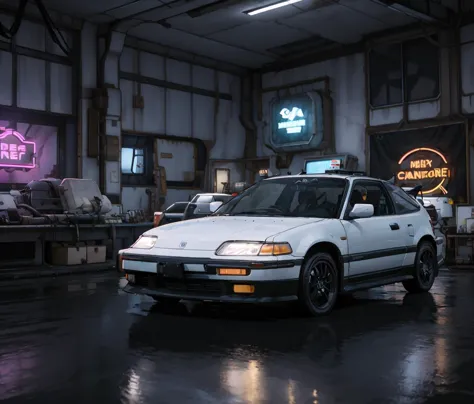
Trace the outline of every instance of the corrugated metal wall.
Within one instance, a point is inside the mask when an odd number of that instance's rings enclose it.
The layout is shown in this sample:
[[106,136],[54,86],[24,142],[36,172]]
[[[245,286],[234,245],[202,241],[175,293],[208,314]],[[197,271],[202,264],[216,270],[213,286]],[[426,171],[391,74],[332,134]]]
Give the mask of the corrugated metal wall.
[[[62,51],[52,40],[44,25],[24,18],[15,37],[8,39],[0,37],[0,99],[0,118],[5,126],[15,128],[30,141],[35,142],[37,146],[36,167],[24,173],[0,171],[0,186],[4,189],[10,188],[10,184],[22,184],[45,177],[71,177],[77,175],[76,159],[67,159],[66,155],[77,155],[77,142],[75,121],[76,109],[75,93],[77,82],[75,78],[75,31],[60,31],[72,51],[70,55],[65,55]],[[13,16],[1,14],[0,19],[6,27],[12,27]]]
[[[201,139],[211,146],[209,158],[230,159],[242,158],[245,139],[244,130],[239,121],[240,103],[240,79],[230,74],[164,57],[140,50],[124,47],[120,61],[122,101],[122,133],[142,133],[152,135],[167,135]],[[194,148],[190,143],[177,141],[159,140],[159,153],[171,153],[173,158],[160,158],[160,164],[166,168],[168,181],[180,181],[193,180],[189,177],[194,170]],[[148,202],[147,187],[123,187],[122,194],[124,209],[146,208]],[[201,190],[195,189],[169,189],[165,205],[184,200]],[[133,101],[135,95],[141,95],[144,100],[144,108],[134,108]],[[234,181],[241,180],[241,174],[234,172]]]
[[[360,168],[365,168],[365,87],[364,54],[356,54],[351,56],[339,58],[284,71],[275,73],[268,73],[263,76],[262,88],[288,85],[295,82],[314,79],[326,76],[330,78],[330,87],[334,108],[334,128],[336,149],[338,153],[349,153],[358,157]],[[263,94],[263,119],[260,123],[258,139],[258,156],[267,156],[274,153],[264,146],[265,132],[271,130],[271,101],[277,95],[276,91]],[[318,152],[309,152],[295,156],[289,170],[293,173],[299,172],[304,166],[304,159],[310,156],[318,155]],[[316,84],[309,84],[299,88],[295,87],[296,93],[321,88]]]
[[462,112],[465,114],[470,114],[474,113],[474,23],[461,28],[460,34],[461,48],[461,69],[462,87],[461,85],[462,93]]
[[[471,117],[474,112],[474,24],[463,26],[460,31],[461,53],[461,103],[462,113]],[[472,180],[474,177],[474,151],[472,145],[472,141],[470,141],[470,173],[471,183],[470,196],[471,204],[474,200],[474,187],[472,184]],[[473,132],[471,128],[471,140],[472,138]]]
[[[0,95],[0,105],[10,106],[40,111],[74,115],[73,68],[72,59],[65,56],[59,48],[54,44],[43,25],[37,23],[24,20],[15,38],[11,42],[0,36],[0,84],[2,88]],[[11,26],[13,19],[9,16],[2,15],[0,18],[6,26]],[[63,32],[64,37],[72,48],[72,35],[68,32]]]

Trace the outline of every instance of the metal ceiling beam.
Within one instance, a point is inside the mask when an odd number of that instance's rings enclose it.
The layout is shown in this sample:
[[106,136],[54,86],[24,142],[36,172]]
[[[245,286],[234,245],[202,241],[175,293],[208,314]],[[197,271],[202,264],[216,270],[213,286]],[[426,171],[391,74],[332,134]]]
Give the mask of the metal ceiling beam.
[[[193,0],[189,1],[185,0],[179,1],[179,0],[175,2],[174,1],[175,7],[169,7],[169,5],[165,3],[155,7],[141,11],[125,17],[115,20],[111,25],[111,29],[124,32],[144,22],[158,22],[184,14],[185,14],[197,8],[212,5],[220,0]],[[153,13],[151,16],[146,14]],[[156,12],[160,10],[164,10],[161,12]]]
[[427,12],[414,8],[410,0],[371,0],[372,2],[388,8],[394,11],[399,12],[423,22],[448,25],[448,21],[452,11],[440,3],[435,3],[431,0],[416,0],[418,5],[425,5],[428,11]]
[[320,51],[316,51],[311,54],[289,60],[286,58],[282,60],[265,65],[260,69],[257,70],[262,74],[264,73],[280,71],[294,68],[306,65],[317,63],[328,60],[363,52],[365,51],[365,41],[361,41],[357,43],[349,45],[341,45],[329,50],[328,48]]
[[170,47],[153,42],[138,38],[133,36],[127,35],[125,42],[125,46],[131,48],[141,51],[157,54],[164,57],[194,64],[195,65],[217,70],[240,76],[246,75],[249,71],[249,69],[227,62],[221,61],[204,56],[191,53],[192,52]]

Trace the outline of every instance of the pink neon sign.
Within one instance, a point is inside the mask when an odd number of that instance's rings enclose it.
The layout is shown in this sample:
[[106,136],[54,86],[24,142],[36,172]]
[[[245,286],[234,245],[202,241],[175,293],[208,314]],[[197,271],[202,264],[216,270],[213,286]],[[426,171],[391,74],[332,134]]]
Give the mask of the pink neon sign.
[[36,167],[36,146],[35,142],[26,140],[18,131],[11,129],[4,129],[4,132],[0,134],[0,168],[18,168],[31,169]]

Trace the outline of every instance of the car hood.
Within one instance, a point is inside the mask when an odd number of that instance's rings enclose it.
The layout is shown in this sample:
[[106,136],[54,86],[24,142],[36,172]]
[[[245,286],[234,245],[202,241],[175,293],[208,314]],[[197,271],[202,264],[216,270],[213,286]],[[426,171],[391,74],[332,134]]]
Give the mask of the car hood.
[[297,227],[320,221],[325,219],[311,218],[291,218],[269,217],[235,217],[216,216],[199,219],[189,220],[162,226],[149,230],[144,234],[157,236],[159,238],[154,248],[195,250],[208,251],[215,251],[220,245],[226,241],[238,240],[245,241],[264,241],[278,234]]

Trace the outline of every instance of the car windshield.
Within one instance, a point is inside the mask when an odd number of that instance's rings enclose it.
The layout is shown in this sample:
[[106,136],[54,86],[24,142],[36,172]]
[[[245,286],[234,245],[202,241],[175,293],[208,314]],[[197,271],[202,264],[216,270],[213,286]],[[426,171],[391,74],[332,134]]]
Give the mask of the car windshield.
[[274,216],[299,217],[338,218],[347,181],[341,178],[321,177],[301,177],[296,177],[277,178],[261,181],[234,198],[217,210],[216,215],[243,216]]
[[168,213],[184,213],[185,210],[188,204],[187,202],[177,202],[170,206],[165,212]]
[[214,201],[219,202],[227,203],[233,197],[230,195],[215,195],[214,197]]

